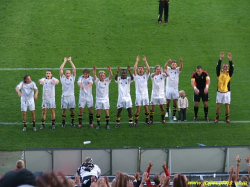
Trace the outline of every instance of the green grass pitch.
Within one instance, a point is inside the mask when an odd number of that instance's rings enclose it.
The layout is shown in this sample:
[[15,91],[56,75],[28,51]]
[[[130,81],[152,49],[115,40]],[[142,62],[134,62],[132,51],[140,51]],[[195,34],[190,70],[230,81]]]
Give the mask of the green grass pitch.
[[[158,10],[158,1],[154,0],[136,1],[129,0],[119,1],[112,0],[102,1],[60,0],[16,1],[2,0],[0,7],[0,20],[1,24],[0,35],[1,57],[0,64],[1,86],[0,99],[0,150],[21,150],[25,148],[114,147],[132,146],[149,147],[198,146],[199,142],[208,146],[221,145],[249,145],[248,133],[250,129],[249,106],[249,84],[250,19],[249,15],[250,1],[242,0],[237,1],[229,0],[183,0],[170,0],[170,23],[157,24]],[[71,56],[77,69],[77,78],[81,75],[83,68],[91,68],[95,65],[100,68],[106,68],[107,64],[113,67],[119,67],[134,66],[137,55],[146,55],[149,64],[152,68],[159,63],[162,67],[169,58],[177,60],[182,56],[184,67],[180,77],[179,89],[185,90],[190,104],[189,110],[187,111],[188,123],[168,123],[164,125],[158,122],[148,128],[144,123],[144,110],[141,110],[138,127],[133,129],[129,127],[126,109],[122,113],[122,124],[120,129],[115,129],[117,93],[117,85],[113,78],[110,88],[110,112],[111,130],[107,131],[105,127],[105,115],[102,111],[101,120],[102,124],[100,130],[87,128],[87,124],[80,130],[69,126],[70,117],[68,112],[66,129],[62,129],[60,125],[61,119],[60,99],[61,91],[61,84],[56,85],[56,130],[51,130],[51,120],[49,110],[47,116],[46,127],[43,131],[39,130],[41,119],[42,86],[38,84],[39,79],[45,76],[46,69],[52,69],[53,75],[59,79],[59,69],[64,57]],[[232,53],[235,70],[231,82],[232,96],[230,116],[231,124],[224,123],[224,106],[221,110],[220,123],[204,123],[203,103],[200,103],[198,118],[198,122],[192,124],[193,112],[193,90],[190,84],[191,75],[198,64],[210,73],[211,83],[209,90],[209,117],[211,121],[215,119],[215,102],[217,81],[215,69],[221,51]],[[20,99],[15,91],[16,86],[25,74],[30,74],[33,81],[37,83],[39,90],[39,97],[36,101],[36,117],[38,132],[32,132],[30,114],[28,111],[28,128],[26,132],[22,132],[22,115],[20,109]],[[135,85],[131,83],[131,93],[133,104],[135,99]],[[154,117],[155,121],[160,121],[159,107],[157,107]],[[76,103],[78,103],[79,88],[75,82],[75,89]],[[83,122],[88,122],[87,108],[85,109]],[[86,145],[81,143],[89,139],[92,144]],[[149,94],[151,94],[151,81],[149,81]],[[93,94],[95,99],[95,85],[93,85]],[[75,117],[80,109],[75,108]],[[223,62],[229,63],[226,56]],[[66,63],[66,68],[71,67]],[[115,75],[116,70],[112,69]],[[140,64],[144,64],[141,59]]]

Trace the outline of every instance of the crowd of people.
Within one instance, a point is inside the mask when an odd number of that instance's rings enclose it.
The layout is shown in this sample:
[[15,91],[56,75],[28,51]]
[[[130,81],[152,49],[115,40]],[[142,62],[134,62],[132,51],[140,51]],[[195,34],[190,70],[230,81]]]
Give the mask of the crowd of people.
[[[129,175],[120,171],[116,171],[116,175],[112,181],[109,181],[109,177],[101,175],[101,170],[98,165],[94,164],[92,157],[87,157],[77,170],[77,172],[74,178],[67,177],[61,172],[56,173],[52,171],[53,172],[47,173],[37,172],[33,173],[26,169],[24,169],[24,162],[21,160],[17,161],[16,166],[14,170],[7,173],[1,179],[0,175],[0,187],[14,187],[18,186],[27,185],[42,187],[112,187],[145,187],[143,186],[152,187],[169,187],[172,179],[171,185],[174,187],[187,187],[191,186],[186,176],[182,174],[176,174],[171,178],[170,173],[167,168],[167,163],[164,161],[162,166],[163,172],[154,174],[151,182],[150,175],[150,171],[153,166],[153,162],[149,161],[147,170],[142,174],[141,178],[139,171],[133,175]],[[236,187],[234,186],[248,187],[250,183],[250,155],[247,155],[246,161],[248,169],[248,176],[242,175],[240,179],[239,174],[241,159],[239,155],[237,155],[236,160],[236,172],[233,165],[230,168],[230,173],[229,178],[227,182],[223,181],[223,184],[227,184],[228,187]],[[205,187],[208,181],[200,180],[195,182],[197,187]]]
[[[138,55],[132,72],[130,65],[125,70],[118,67],[115,76],[115,81],[118,85],[118,99],[117,103],[116,128],[120,127],[121,114],[123,107],[128,111],[129,125],[132,127],[137,127],[141,106],[144,106],[145,116],[145,125],[151,125],[154,121],[154,112],[157,104],[160,108],[161,122],[164,125],[166,122],[165,118],[170,117],[169,113],[171,100],[173,100],[173,109],[172,120],[177,120],[176,114],[178,110],[178,122],[187,121],[186,116],[186,109],[190,106],[184,90],[179,91],[179,75],[183,69],[183,60],[181,57],[179,67],[177,61],[169,59],[163,67],[155,65],[154,72],[150,73],[150,67],[145,56],[142,57],[146,67],[146,72],[143,65],[139,65],[140,57]],[[76,103],[74,89],[75,91],[76,68],[71,57],[65,57],[64,61],[60,67],[60,81],[53,76],[50,70],[46,71],[46,77],[40,79],[39,82],[43,86],[42,101],[42,124],[40,128],[42,131],[45,127],[47,109],[51,109],[52,129],[55,129],[55,86],[61,81],[62,87],[61,104],[62,112],[62,129],[66,124],[66,117],[67,109],[70,109],[71,126],[75,128],[75,111]],[[92,87],[95,82],[96,87],[96,101],[95,105],[97,126],[96,129],[100,129],[101,110],[105,110],[106,129],[110,129],[109,122],[110,121],[109,114],[110,105],[109,98],[109,85],[112,80],[113,74],[110,66],[107,65],[108,75],[103,71],[96,72],[97,67],[93,65],[93,78],[90,74],[90,69],[84,69],[82,74],[78,79],[77,84],[80,88],[79,101],[78,126],[79,130],[82,126],[84,107],[88,106],[89,127],[94,128],[93,119],[94,115],[93,108],[94,104],[93,100]],[[216,72],[218,80],[216,101],[217,105],[216,112],[216,117],[213,123],[218,123],[219,119],[221,104],[225,104],[226,108],[225,121],[230,124],[229,115],[229,107],[231,100],[230,81],[234,70],[234,66],[232,60],[232,55],[228,53],[229,65],[225,63],[220,67],[225,53],[221,52],[219,60],[216,67]],[[38,89],[35,82],[31,80],[31,75],[25,75],[22,81],[17,85],[16,90],[21,99],[21,109],[23,116],[23,131],[26,131],[27,125],[27,108],[31,111],[33,126],[33,131],[36,131],[35,103],[34,100],[38,98]],[[191,77],[191,85],[194,90],[194,116],[193,121],[197,121],[200,100],[202,99],[204,106],[205,121],[209,122],[208,113],[208,92],[210,84],[210,77],[207,71],[203,70],[202,66],[197,66],[196,70]],[[133,120],[132,105],[132,101],[130,91],[130,84],[135,81],[136,98],[135,102],[136,109]],[[150,76],[152,84],[151,98],[149,101],[148,86],[148,80]],[[64,73],[64,66],[68,61],[71,64],[73,71],[67,69]],[[166,103],[166,114],[164,107]]]

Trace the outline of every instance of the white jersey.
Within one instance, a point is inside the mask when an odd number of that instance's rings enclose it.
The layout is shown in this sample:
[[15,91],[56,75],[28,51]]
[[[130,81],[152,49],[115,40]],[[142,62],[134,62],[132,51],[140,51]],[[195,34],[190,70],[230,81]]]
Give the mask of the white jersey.
[[161,73],[161,74],[157,75],[156,74],[153,78],[151,74],[151,79],[153,84],[152,88],[151,99],[152,97],[157,98],[165,98],[164,89],[164,87],[166,75],[165,73]]
[[87,171],[83,170],[86,168],[82,166],[79,168],[77,169],[80,171],[80,175],[82,179],[87,176],[95,176],[97,179],[101,174],[101,170],[95,163],[94,166],[92,170],[91,171]]
[[[87,89],[83,88],[85,89],[80,88],[80,92],[79,94],[81,95],[78,95],[82,98],[89,99],[87,98],[92,98],[92,86]],[[85,88],[88,84],[90,84],[92,83],[93,85],[93,77],[89,76],[86,80],[83,75],[81,76],[80,76],[77,83],[81,83],[81,86],[82,84]]]
[[130,87],[131,81],[132,83],[131,77],[127,77],[126,79],[121,79],[121,77],[118,77],[116,81],[114,82],[118,83],[118,100],[126,100],[131,99],[130,92]]
[[65,97],[70,96],[74,96],[74,86],[75,76],[72,76],[72,75],[67,79],[65,75],[62,75],[60,78],[60,79],[62,86],[62,95],[63,97],[67,96]]
[[146,73],[141,76],[137,74],[138,75],[134,75],[135,86],[136,90],[136,95],[143,95],[148,96],[148,84],[147,82],[150,75],[151,74],[146,74]]
[[180,68],[178,66],[175,70],[171,69],[172,68],[168,66],[167,69],[167,74],[168,72],[170,76],[167,77],[166,86],[166,90],[169,87],[174,88],[178,88],[179,82],[179,74],[182,72],[178,69]]
[[22,93],[21,99],[24,101],[26,101],[34,98],[34,90],[37,90],[38,89],[35,82],[31,81],[28,85],[26,82],[25,84],[22,80],[17,86]]
[[105,101],[109,100],[109,85],[111,81],[111,80],[108,79],[110,78],[106,78],[102,83],[99,79],[100,78],[96,78],[96,80],[94,81],[96,85],[96,101],[103,101],[107,100]]
[[[52,79],[53,81],[57,81],[59,80],[53,77],[50,79],[48,79],[45,77],[39,80],[43,81],[43,100],[50,100],[55,98],[55,84],[52,84]],[[40,84],[42,84],[41,82]],[[56,84],[58,84],[57,82]]]

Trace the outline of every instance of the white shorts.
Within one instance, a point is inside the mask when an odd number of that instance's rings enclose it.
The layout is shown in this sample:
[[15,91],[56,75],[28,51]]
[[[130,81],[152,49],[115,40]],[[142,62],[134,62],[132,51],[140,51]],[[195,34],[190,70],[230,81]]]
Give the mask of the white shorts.
[[52,108],[56,108],[55,99],[50,99],[52,100],[43,100],[42,103],[42,109],[47,108],[51,109]]
[[23,100],[21,97],[21,111],[22,111],[26,112],[29,107],[30,112],[31,111],[34,111],[35,109],[35,105],[34,98],[27,100]]
[[143,97],[140,95],[137,96],[136,94],[135,106],[142,106],[149,105],[149,97]]
[[61,108],[64,109],[71,108],[75,108],[75,104],[76,106],[75,101],[75,96],[66,96],[68,97],[62,96],[61,99]]
[[110,108],[109,100],[102,101],[96,100],[95,108],[96,110],[100,110],[101,109],[106,110]]
[[231,98],[231,91],[225,92],[226,93],[218,92],[217,90],[216,103],[229,104],[230,104]]
[[86,104],[88,108],[93,107],[93,97],[89,98],[83,98],[79,97],[79,108],[84,108],[85,106]]
[[159,105],[166,104],[166,102],[165,98],[151,98],[150,104],[153,105]]
[[166,99],[178,99],[179,97],[179,93],[178,88],[174,88],[168,87],[166,89]]
[[129,108],[132,108],[132,102],[131,98],[129,99],[122,99],[118,98],[117,106],[118,110],[120,108],[127,108],[125,109]]

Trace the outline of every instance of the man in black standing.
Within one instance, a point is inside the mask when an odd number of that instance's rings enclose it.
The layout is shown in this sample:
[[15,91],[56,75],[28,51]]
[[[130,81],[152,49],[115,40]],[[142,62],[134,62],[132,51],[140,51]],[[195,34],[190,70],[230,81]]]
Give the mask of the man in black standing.
[[164,17],[165,23],[169,23],[168,19],[169,15],[169,0],[159,0],[159,8],[158,23],[161,24],[162,24],[162,16],[164,10]]

